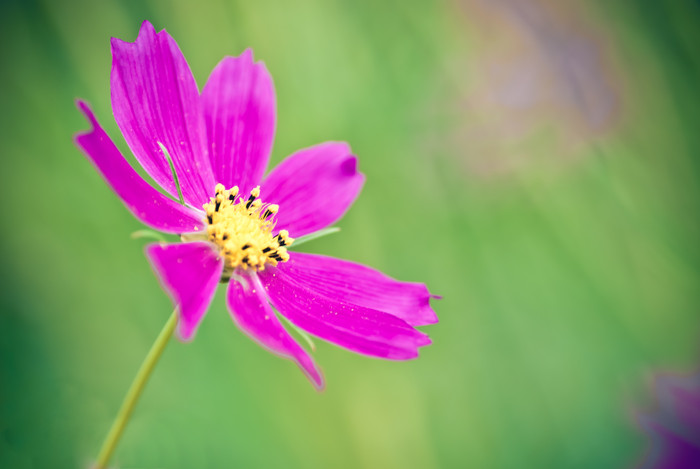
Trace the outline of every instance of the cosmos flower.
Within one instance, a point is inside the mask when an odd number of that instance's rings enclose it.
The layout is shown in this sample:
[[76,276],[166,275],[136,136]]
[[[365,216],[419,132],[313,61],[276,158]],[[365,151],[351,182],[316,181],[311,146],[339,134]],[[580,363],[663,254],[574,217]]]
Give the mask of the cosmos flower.
[[700,467],[700,373],[686,375],[674,375],[668,374],[658,375],[655,379],[654,388],[657,399],[656,410],[648,414],[642,414],[637,417],[644,431],[648,434],[651,445],[643,461],[638,467],[642,469],[677,469],[696,468]]
[[134,44],[112,38],[111,100],[116,123],[141,166],[170,197],[150,186],[127,162],[95,118],[89,106],[80,100],[77,104],[93,128],[76,136],[76,142],[130,211],[146,225],[162,232],[180,235],[182,242],[150,244],[145,253],[179,313],[177,334],[184,341],[192,339],[209,306],[219,283],[227,283],[227,305],[234,322],[248,335],[270,351],[295,361],[317,388],[323,388],[323,376],[310,356],[283,327],[275,310],[300,329],[332,343],[358,353],[390,360],[415,359],[419,347],[431,344],[428,336],[414,327],[438,322],[429,303],[432,296],[423,284],[399,282],[371,268],[335,258],[289,251],[296,238],[318,232],[341,218],[359,194],[365,178],[357,169],[357,160],[345,142],[327,142],[295,152],[264,177],[276,128],[276,101],[272,80],[264,64],[254,62],[250,49],[238,57],[225,57],[214,69],[201,93],[177,44],[164,30],[157,33],[150,23],[145,21]]

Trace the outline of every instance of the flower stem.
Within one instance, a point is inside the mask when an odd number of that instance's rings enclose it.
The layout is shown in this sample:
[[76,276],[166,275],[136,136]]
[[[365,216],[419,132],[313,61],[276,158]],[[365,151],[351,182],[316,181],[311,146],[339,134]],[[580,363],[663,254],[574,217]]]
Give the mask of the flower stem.
[[146,356],[123,401],[119,411],[102,446],[93,469],[105,469],[115,449],[133,410],[144,388],[146,383],[171,336],[172,336],[178,320],[177,309],[171,315],[166,323]]

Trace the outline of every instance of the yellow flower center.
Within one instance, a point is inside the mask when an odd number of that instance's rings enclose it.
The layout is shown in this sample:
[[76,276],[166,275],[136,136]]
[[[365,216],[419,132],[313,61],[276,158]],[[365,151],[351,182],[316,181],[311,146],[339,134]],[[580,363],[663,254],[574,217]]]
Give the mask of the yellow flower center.
[[237,185],[227,191],[222,184],[217,184],[215,188],[216,195],[204,207],[208,221],[207,232],[209,241],[218,246],[225,263],[225,269],[230,272],[239,267],[262,271],[268,263],[274,266],[290,258],[285,246],[291,245],[293,241],[287,230],[280,230],[275,237],[272,233],[276,225],[275,216],[280,206],[273,204],[265,204],[260,199],[260,190],[259,186],[252,190],[247,198],[240,197]]

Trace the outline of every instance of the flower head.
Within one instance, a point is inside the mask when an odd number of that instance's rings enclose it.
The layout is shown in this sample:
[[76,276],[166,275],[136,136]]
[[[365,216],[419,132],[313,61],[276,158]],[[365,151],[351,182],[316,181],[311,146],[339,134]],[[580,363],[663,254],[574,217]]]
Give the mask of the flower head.
[[250,49],[238,57],[225,57],[214,69],[201,93],[177,44],[165,31],[157,32],[149,22],[144,22],[135,43],[112,39],[111,101],[115,119],[131,150],[144,169],[171,197],[164,195],[146,183],[126,161],[99,124],[86,102],[77,102],[93,128],[77,136],[75,141],[132,213],[145,224],[163,232],[181,235],[182,243],[148,245],[146,255],[179,312],[178,336],[190,341],[207,310],[219,283],[227,281],[227,305],[234,322],[248,335],[274,353],[295,361],[318,389],[324,386],[321,373],[309,355],[283,327],[273,307],[294,325],[308,333],[358,353],[386,359],[403,360],[418,356],[418,348],[430,344],[429,337],[414,327],[438,322],[429,302],[431,296],[424,284],[399,282],[371,268],[343,260],[288,250],[296,238],[316,232],[339,220],[360,193],[365,176],[357,170],[357,160],[346,143],[328,142],[294,152],[264,177],[277,123],[273,82],[264,64],[254,62]]

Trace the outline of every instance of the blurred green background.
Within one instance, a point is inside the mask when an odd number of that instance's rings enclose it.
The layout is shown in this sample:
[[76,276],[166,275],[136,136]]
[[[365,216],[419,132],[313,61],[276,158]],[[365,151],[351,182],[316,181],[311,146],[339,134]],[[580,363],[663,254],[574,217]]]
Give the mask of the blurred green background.
[[0,196],[2,201],[0,349],[0,466],[8,468],[86,467],[94,456],[141,361],[171,310],[143,256],[144,241],[128,237],[140,227],[72,143],[72,135],[88,126],[73,105],[76,96],[89,100],[112,139],[129,154],[111,114],[109,97],[110,35],[133,42],[144,18],[177,39],[201,88],[217,61],[251,46],[272,72],[278,96],[278,128],[272,163],[300,148],[330,139],[350,142],[368,179],[363,195],[340,224],[342,232],[306,245],[306,249],[366,263],[404,280],[422,281],[445,298],[434,305],[442,322],[424,329],[434,340],[417,361],[398,363],[365,358],[318,341],[315,356],[326,374],[327,390],[318,395],[294,365],[269,354],[237,330],[226,314],[222,288],[192,344],[170,343],[140,403],[112,462],[122,468],[272,467],[469,468],[619,468],[639,463],[647,445],[632,416],[651,402],[648,380],[653,370],[685,370],[698,362],[700,274],[700,105],[700,5],[696,2],[563,2],[542,0],[240,2],[3,2],[0,12]]

